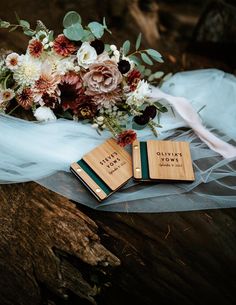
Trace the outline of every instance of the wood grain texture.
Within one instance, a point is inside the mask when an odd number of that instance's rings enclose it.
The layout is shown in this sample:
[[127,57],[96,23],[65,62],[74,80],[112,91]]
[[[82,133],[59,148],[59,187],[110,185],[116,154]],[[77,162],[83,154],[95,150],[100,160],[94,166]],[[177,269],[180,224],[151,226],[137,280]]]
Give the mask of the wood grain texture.
[[97,227],[94,221],[77,209],[75,205],[64,198],[34,183],[6,185],[0,185],[0,305],[27,305],[31,304],[38,305],[45,301],[45,305],[52,299],[66,299],[71,293],[81,302],[86,299],[88,303],[94,304],[96,295],[100,289],[92,279],[92,277],[109,273],[109,268],[119,265],[119,260],[101,244],[100,239],[96,233]]
[[185,142],[166,141],[148,140],[147,143],[148,161],[149,167],[150,179],[164,180],[187,181],[194,181],[194,176],[192,162],[189,145],[189,143]]
[[118,145],[114,139],[109,139],[104,143],[93,150],[89,153],[84,156],[83,159],[96,173],[114,192],[116,190],[129,180],[132,176],[132,166],[131,157],[128,152],[126,152],[123,148]]
[[132,145],[132,157],[133,171],[133,175],[135,179],[140,179],[142,178],[141,163],[140,149],[140,145],[138,140],[135,140]]

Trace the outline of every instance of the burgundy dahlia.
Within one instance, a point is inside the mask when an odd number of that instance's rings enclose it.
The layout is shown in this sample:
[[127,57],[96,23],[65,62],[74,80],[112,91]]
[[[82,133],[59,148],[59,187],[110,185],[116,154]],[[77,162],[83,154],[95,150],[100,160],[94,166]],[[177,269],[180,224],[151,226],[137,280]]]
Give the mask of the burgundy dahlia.
[[84,102],[85,97],[81,77],[77,74],[73,72],[70,72],[63,76],[59,85],[61,104],[64,111],[69,109],[73,110],[73,112],[77,109],[79,104],[83,102]]
[[137,138],[137,133],[132,130],[127,130],[122,132],[118,135],[117,142],[121,147],[125,147],[125,146],[133,143]]
[[91,100],[87,99],[87,100],[83,102],[78,105],[77,110],[76,108],[74,112],[78,117],[80,119],[90,119],[94,117],[97,111],[97,105],[93,102]]

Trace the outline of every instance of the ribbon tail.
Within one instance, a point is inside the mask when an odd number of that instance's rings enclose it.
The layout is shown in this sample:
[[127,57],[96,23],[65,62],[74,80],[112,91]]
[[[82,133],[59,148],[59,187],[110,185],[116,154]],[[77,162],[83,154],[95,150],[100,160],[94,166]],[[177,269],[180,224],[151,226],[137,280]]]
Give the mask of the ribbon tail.
[[187,99],[183,97],[177,97],[167,94],[163,92],[158,88],[152,86],[152,92],[150,96],[153,99],[166,99],[175,110],[182,118],[186,122],[188,126],[192,128],[193,130],[201,140],[207,144],[209,148],[215,151],[221,155],[225,158],[231,158],[236,157],[236,147],[220,139],[207,129],[203,125],[198,114]]

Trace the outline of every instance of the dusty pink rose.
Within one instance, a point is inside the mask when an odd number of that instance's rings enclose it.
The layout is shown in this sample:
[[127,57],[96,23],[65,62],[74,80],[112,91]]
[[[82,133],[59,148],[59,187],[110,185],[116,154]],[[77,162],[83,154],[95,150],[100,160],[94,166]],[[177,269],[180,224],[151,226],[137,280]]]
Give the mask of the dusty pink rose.
[[92,96],[104,93],[106,93],[114,91],[122,81],[122,76],[115,62],[111,60],[106,60],[103,62],[97,63],[90,65],[89,71],[84,75],[84,82],[87,87],[86,92],[87,95],[91,95]]

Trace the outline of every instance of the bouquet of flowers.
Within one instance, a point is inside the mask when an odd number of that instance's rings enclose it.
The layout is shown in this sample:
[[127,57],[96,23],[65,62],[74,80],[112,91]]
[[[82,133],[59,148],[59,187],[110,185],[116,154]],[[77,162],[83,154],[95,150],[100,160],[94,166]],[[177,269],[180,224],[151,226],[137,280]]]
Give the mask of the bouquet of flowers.
[[158,102],[150,99],[150,83],[163,78],[164,73],[160,72],[152,73],[146,65],[153,65],[153,61],[163,62],[161,54],[153,49],[140,50],[141,40],[141,34],[138,36],[134,50],[130,53],[131,45],[130,41],[126,40],[120,49],[113,45],[105,44],[101,39],[105,31],[110,33],[104,18],[103,23],[91,22],[85,28],[81,23],[81,18],[78,13],[71,11],[65,15],[63,22],[64,29],[62,34],[54,37],[54,32],[48,29],[41,21],[37,21],[37,26],[34,31],[28,22],[17,17],[17,24],[12,24],[6,21],[0,20],[0,28],[7,28],[11,31],[21,28],[25,34],[30,37],[26,53],[21,55],[14,52],[9,52],[1,57],[0,64],[0,111],[10,114],[18,107],[22,107],[27,110],[31,110],[37,120],[42,121],[53,120],[61,117],[90,124],[99,132],[105,129],[110,130],[121,146],[131,143],[136,137],[135,129],[139,129],[149,126],[156,135],[156,127],[160,126],[155,118],[162,112],[168,110]]

